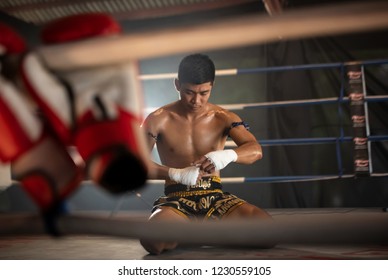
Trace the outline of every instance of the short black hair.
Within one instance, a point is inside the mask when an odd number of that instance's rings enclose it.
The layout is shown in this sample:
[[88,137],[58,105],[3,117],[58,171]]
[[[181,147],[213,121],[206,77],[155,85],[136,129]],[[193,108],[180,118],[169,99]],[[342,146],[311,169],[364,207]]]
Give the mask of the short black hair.
[[178,73],[178,79],[180,83],[201,84],[209,82],[213,83],[215,79],[215,66],[213,62],[207,55],[201,54],[192,54],[184,57],[180,63]]

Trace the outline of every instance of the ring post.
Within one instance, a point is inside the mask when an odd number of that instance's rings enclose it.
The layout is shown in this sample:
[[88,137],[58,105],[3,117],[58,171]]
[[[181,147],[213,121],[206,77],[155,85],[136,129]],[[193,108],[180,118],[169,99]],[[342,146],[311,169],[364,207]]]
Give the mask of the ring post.
[[350,102],[350,109],[353,129],[354,159],[355,176],[369,176],[371,167],[369,157],[370,152],[369,150],[367,130],[367,121],[365,107],[365,98],[363,73],[361,65],[358,62],[348,63],[346,71],[347,83],[347,92]]

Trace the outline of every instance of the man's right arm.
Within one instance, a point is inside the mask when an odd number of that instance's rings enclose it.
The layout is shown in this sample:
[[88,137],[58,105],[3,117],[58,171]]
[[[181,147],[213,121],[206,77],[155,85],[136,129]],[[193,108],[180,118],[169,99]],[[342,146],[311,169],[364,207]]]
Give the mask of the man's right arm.
[[158,132],[156,124],[157,124],[156,118],[152,112],[144,121],[142,125],[143,132],[146,136],[147,141],[147,145],[150,152],[149,157],[150,162],[149,165],[148,179],[164,179],[168,178],[168,168],[159,164],[158,164],[152,160],[152,156],[151,153],[157,141],[158,137]]
[[169,179],[174,181],[178,183],[181,183],[185,185],[195,185],[198,179],[200,171],[199,172],[199,167],[194,166],[190,166],[185,168],[173,168],[162,165],[152,162],[150,168],[149,179]]
[[[148,179],[162,179],[164,180],[169,179],[174,181],[180,183],[187,185],[193,185],[197,182],[199,175],[199,168],[195,166],[191,166],[184,168],[173,168],[163,165],[157,163],[151,159],[151,154],[150,155],[150,163],[149,168]],[[148,147],[151,153],[158,139],[159,133],[158,126],[160,115],[157,117],[151,113],[144,122],[142,126],[147,136]]]

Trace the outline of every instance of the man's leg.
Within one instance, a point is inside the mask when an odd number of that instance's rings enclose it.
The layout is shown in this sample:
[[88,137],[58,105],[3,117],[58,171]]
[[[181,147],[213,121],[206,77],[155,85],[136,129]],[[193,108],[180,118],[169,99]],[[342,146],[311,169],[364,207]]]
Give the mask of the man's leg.
[[[272,217],[264,210],[254,205],[247,203],[243,203],[234,209],[228,214],[222,219],[256,219],[264,221],[272,221]],[[268,244],[270,243],[265,242],[265,243],[259,245],[255,245],[255,247],[258,247],[262,249],[267,249],[272,248],[277,244],[273,243]]]
[[[188,218],[180,214],[173,208],[164,206],[155,211],[150,217],[149,222],[158,222],[165,221],[172,222],[170,221],[183,222],[189,222]],[[154,254],[156,255],[161,253],[166,250],[171,250],[177,248],[177,242],[165,242],[157,240],[150,240],[140,239],[140,242],[144,249],[148,251],[150,254]]]
[[272,218],[267,212],[262,209],[257,207],[257,206],[247,203],[243,203],[231,211],[225,218],[255,218],[268,219],[272,219]]

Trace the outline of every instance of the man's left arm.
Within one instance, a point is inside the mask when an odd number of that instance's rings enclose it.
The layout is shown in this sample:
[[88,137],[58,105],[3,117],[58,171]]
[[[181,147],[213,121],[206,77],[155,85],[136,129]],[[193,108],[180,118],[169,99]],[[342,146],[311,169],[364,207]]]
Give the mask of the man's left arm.
[[235,162],[243,164],[251,164],[256,161],[261,159],[263,155],[261,146],[258,142],[254,135],[243,126],[238,126],[231,129],[229,135],[234,142],[235,142],[237,146],[234,150],[237,153],[238,157]]
[[233,113],[230,113],[230,118],[228,119],[229,133],[230,138],[236,143],[237,147],[232,149],[228,149],[213,151],[208,153],[192,164],[199,166],[201,170],[209,174],[222,169],[226,167],[229,163],[234,162],[242,164],[251,164],[262,158],[262,149],[254,135],[250,132],[245,124],[238,116]]

